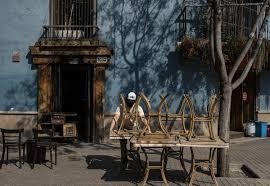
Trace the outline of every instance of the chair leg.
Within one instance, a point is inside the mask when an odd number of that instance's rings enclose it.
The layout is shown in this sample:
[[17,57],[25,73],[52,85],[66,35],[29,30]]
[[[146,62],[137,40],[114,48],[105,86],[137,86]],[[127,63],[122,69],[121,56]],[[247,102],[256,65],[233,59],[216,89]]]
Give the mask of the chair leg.
[[53,169],[53,164],[52,155],[52,151],[53,147],[50,147],[50,157],[51,169]]
[[4,161],[5,147],[6,149],[5,145],[3,145],[2,154],[1,162],[0,167],[1,170],[2,166],[2,165]]
[[23,155],[22,164],[24,164],[25,160],[25,145],[24,143],[22,147],[23,149]]
[[209,167],[209,168],[211,175],[211,177],[214,182],[216,186],[218,186],[218,185],[215,175],[213,167],[213,163],[212,162],[210,166]]
[[34,147],[34,155],[32,165],[31,169],[32,168],[33,169],[36,161],[37,155],[37,147]]
[[20,144],[18,145],[19,151],[19,168],[22,168],[21,155],[21,145]]
[[[41,161],[42,163],[41,159],[42,161],[42,155],[43,153],[42,152],[43,150],[40,146],[37,151],[37,153],[39,165],[41,165]],[[45,160],[46,158],[46,153],[45,155]]]
[[57,147],[56,143],[54,147],[55,155],[55,165],[57,165]]
[[8,157],[8,152],[9,150],[7,146],[6,148],[7,151],[6,156],[6,165],[7,163],[9,158]]
[[208,121],[208,127],[210,139],[214,140],[215,138],[213,133],[212,122],[211,120],[209,123]]

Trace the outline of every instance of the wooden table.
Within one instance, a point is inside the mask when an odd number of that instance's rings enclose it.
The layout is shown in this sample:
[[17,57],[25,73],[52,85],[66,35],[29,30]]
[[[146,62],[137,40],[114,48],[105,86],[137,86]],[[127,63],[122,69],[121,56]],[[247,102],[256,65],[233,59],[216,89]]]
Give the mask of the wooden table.
[[109,139],[114,140],[126,139],[128,140],[135,135],[138,135],[138,132],[126,131],[120,132],[118,133],[114,131],[115,132],[111,132],[109,138]]
[[[166,165],[167,159],[169,154],[175,151],[171,147],[179,147],[180,149],[179,154],[180,152],[180,161],[183,168],[185,170],[183,158],[183,147],[189,147],[191,151],[192,165],[187,177],[187,181],[189,182],[189,185],[191,185],[196,172],[196,168],[207,165],[209,167],[211,172],[211,176],[215,183],[217,184],[213,170],[213,159],[216,149],[221,148],[229,148],[229,144],[218,138],[214,141],[193,141],[191,140],[189,141],[184,138],[179,138],[176,136],[170,136],[168,139],[164,136],[161,140],[157,136],[153,138],[152,134],[140,137],[133,136],[130,140],[134,147],[140,147],[145,155],[146,160],[146,164],[143,181],[142,180],[142,185],[146,184],[150,170],[155,169],[159,169],[161,172],[162,178],[165,185],[168,185],[164,170],[166,169]],[[148,148],[163,148],[160,160],[159,165],[150,165],[148,154],[146,150],[144,150]],[[210,150],[209,159],[205,160],[196,160],[194,156],[193,148],[209,148]]]
[[[110,134],[109,139],[114,140],[127,140],[129,141],[132,137],[140,135],[139,134],[139,133],[135,131],[123,131],[119,132],[115,131],[111,133]],[[127,149],[127,153],[129,153],[125,155],[127,156],[130,155],[134,161],[138,162],[138,171],[142,171],[141,170],[143,167],[141,163],[140,153],[139,152],[139,148],[135,148],[137,149]]]

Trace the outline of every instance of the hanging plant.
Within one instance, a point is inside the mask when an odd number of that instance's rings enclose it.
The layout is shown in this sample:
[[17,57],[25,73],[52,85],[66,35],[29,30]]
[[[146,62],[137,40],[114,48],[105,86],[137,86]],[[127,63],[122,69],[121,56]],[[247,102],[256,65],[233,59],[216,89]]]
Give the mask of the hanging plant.
[[[186,36],[178,43],[177,48],[176,50],[180,53],[184,60],[187,59],[199,58],[202,62],[207,63],[211,62],[211,52],[209,40],[204,38],[198,38],[198,39],[187,36]],[[247,39],[243,37],[239,37],[235,38],[231,38],[224,41],[223,42],[223,47],[222,45],[224,57],[228,65],[232,65],[234,63],[245,46]],[[268,56],[269,54],[269,44],[266,44],[261,47],[261,49],[259,53],[260,56]],[[251,52],[249,52],[245,57],[242,62],[243,63],[247,62],[251,56]],[[255,44],[253,44],[250,51],[251,51],[255,48]],[[263,59],[269,59],[264,57]],[[259,65],[261,69],[261,67],[263,65]],[[262,61],[259,62],[262,63]]]
[[203,61],[205,62],[209,62],[210,50],[209,40],[207,39],[202,38],[196,39],[186,36],[179,42],[177,47],[176,50],[181,54],[184,59],[199,58]]

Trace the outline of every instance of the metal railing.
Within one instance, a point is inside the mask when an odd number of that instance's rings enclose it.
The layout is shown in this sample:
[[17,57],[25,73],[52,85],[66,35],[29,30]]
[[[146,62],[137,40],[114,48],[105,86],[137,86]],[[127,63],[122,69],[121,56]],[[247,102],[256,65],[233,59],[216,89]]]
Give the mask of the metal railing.
[[[222,24],[222,34],[223,38],[231,38],[244,37],[248,37],[251,31],[253,25],[257,17],[261,4],[257,2],[257,4],[253,3],[253,4],[242,5],[238,5],[224,6],[222,8],[223,17]],[[185,36],[188,36],[194,38],[208,38],[210,30],[210,21],[211,13],[212,9],[206,5],[198,6],[194,6],[188,5],[190,6],[185,6],[176,21],[178,28],[179,40]],[[269,29],[267,24],[264,37],[269,40]]]
[[52,25],[48,26],[43,26],[43,33],[41,37],[41,38],[50,39],[61,39],[74,40],[85,39],[89,39],[97,37],[99,29],[97,26],[88,25],[84,26],[78,25]]

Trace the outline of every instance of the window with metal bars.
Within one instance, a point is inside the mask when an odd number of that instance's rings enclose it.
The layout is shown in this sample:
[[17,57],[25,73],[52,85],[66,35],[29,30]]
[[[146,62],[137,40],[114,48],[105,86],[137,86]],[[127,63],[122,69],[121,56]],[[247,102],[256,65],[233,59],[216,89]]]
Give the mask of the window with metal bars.
[[51,9],[50,7],[51,13],[50,11],[51,17],[51,21],[50,19],[51,24],[56,25],[94,25],[95,23],[96,15],[95,6],[95,0],[51,0]]
[[87,39],[96,36],[98,29],[96,26],[96,0],[50,0],[50,25],[43,27],[46,29],[46,33],[45,37],[49,38],[64,39]]
[[[260,0],[224,0],[222,6],[223,19],[222,22],[222,31],[223,39],[230,38],[248,37],[251,31],[252,27],[255,22],[258,15],[260,9],[262,5]],[[183,10],[177,20],[179,24],[179,33],[181,38],[187,35],[198,38],[206,38],[209,34],[211,11],[210,7],[206,5],[196,6],[189,5],[184,7]],[[268,33],[268,26],[267,28],[266,28]],[[268,35],[264,37],[268,37]]]

